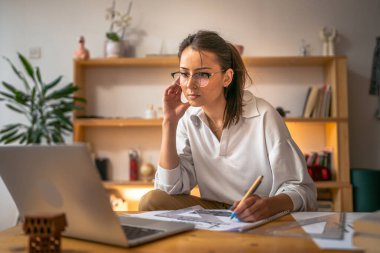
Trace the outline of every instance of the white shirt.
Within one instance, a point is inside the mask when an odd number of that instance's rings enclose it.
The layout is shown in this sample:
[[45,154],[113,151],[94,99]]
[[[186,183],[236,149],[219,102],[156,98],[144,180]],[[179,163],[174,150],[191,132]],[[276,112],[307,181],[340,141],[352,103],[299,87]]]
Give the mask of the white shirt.
[[201,108],[190,107],[178,123],[176,143],[180,163],[175,169],[169,170],[158,166],[155,178],[155,188],[163,190],[171,194],[188,194],[197,184],[202,198],[231,204],[235,201],[241,199],[259,175],[264,175],[263,181],[255,193],[262,197],[274,196],[284,192],[291,198],[294,207],[293,211],[315,210],[317,205],[316,200],[316,187],[307,172],[304,156],[292,138],[283,120],[276,110],[265,100],[256,97],[246,90],[243,99],[244,103],[242,116],[237,124],[223,130],[220,142],[210,129],[205,114]]

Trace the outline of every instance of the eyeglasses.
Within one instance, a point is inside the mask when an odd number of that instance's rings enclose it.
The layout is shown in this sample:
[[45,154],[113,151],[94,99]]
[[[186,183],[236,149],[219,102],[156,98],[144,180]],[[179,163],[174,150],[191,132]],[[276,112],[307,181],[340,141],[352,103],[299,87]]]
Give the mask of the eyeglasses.
[[175,81],[179,76],[179,79],[180,85],[187,85],[190,79],[190,77],[194,80],[199,87],[204,87],[208,85],[209,81],[210,78],[216,74],[222,72],[224,72],[224,70],[220,70],[222,71],[212,72],[214,73],[203,72],[199,72],[192,74],[180,71],[171,73],[171,75]]

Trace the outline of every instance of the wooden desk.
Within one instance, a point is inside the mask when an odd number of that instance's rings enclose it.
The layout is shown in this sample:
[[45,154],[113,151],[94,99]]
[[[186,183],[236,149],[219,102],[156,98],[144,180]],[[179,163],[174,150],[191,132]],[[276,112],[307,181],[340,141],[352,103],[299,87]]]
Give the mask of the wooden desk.
[[[88,253],[86,252],[100,253],[139,252],[169,253],[176,252],[203,253],[231,252],[235,253],[252,252],[306,252],[310,253],[317,252],[331,252],[335,253],[344,252],[354,252],[352,251],[339,251],[335,250],[329,251],[322,251],[313,242],[310,238],[273,237],[269,236],[256,235],[247,233],[214,232],[202,230],[194,230],[132,248],[127,249],[125,248],[116,247],[67,238],[63,238],[62,243],[62,253]],[[23,232],[21,226],[17,226],[0,233],[0,252],[5,253],[15,253],[28,252],[27,246],[28,238]],[[290,214],[263,226],[272,226],[282,222],[294,220]]]

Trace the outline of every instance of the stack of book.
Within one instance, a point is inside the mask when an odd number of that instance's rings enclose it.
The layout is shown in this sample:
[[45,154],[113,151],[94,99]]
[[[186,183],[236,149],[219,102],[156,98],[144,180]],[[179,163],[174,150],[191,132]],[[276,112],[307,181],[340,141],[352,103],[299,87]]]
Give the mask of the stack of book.
[[308,154],[304,154],[307,166],[307,169],[309,174],[315,182],[316,181],[327,181],[332,179],[331,166],[331,152],[326,150],[327,151],[316,152],[312,152]]
[[353,244],[358,247],[364,249],[366,253],[376,252],[380,252],[380,210],[375,212],[374,212],[354,221],[353,224],[354,230],[355,232],[353,236]]
[[318,86],[313,86],[308,89],[308,91],[303,111],[303,118],[323,118],[331,116],[331,109],[332,91],[330,85],[324,85],[320,87]]

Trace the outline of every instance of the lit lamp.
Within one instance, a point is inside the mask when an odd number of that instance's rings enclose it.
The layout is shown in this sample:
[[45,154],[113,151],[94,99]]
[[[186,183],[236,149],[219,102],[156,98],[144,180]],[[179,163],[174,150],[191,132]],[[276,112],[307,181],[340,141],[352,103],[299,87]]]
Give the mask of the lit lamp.
[[372,69],[371,80],[369,94],[378,96],[378,107],[375,116],[376,118],[380,119],[380,37],[377,37],[376,42],[374,53]]

